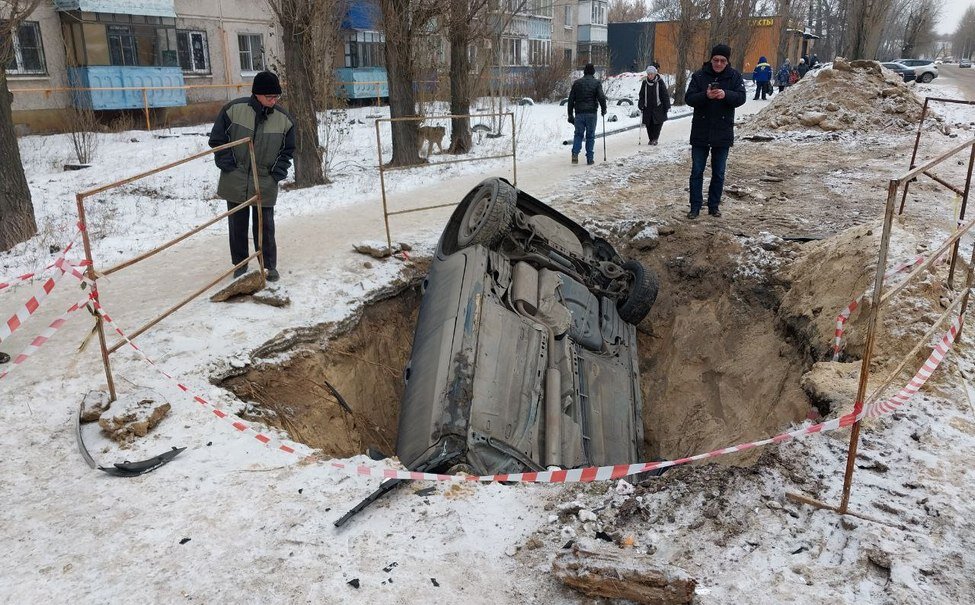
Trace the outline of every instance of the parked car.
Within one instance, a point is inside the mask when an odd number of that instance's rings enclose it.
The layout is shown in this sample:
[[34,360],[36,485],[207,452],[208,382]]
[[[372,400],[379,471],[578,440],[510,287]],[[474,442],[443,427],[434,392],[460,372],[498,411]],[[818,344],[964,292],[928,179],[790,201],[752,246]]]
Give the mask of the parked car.
[[916,74],[913,68],[911,68],[896,62],[881,62],[882,66],[895,72],[902,76],[903,80],[907,83],[916,79]]
[[929,83],[938,76],[938,68],[931,59],[897,59],[896,62],[914,69],[917,80],[923,83]]
[[960,59],[958,64],[959,68],[970,68],[972,67],[972,63],[970,59],[964,58]]
[[635,462],[642,459],[643,423],[635,325],[645,318],[657,295],[657,277],[635,260],[624,260],[608,241],[593,236],[577,223],[501,178],[485,179],[462,199],[443,231],[428,274],[419,311],[400,409],[396,454],[411,471],[495,474]]

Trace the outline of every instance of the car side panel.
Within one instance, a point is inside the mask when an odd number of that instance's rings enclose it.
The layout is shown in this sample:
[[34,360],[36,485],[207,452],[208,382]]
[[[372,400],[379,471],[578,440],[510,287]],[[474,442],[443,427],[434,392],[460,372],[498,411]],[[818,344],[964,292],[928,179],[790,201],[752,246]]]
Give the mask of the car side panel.
[[[402,462],[412,469],[446,434],[465,435],[467,426],[467,410],[462,408],[469,404],[469,393],[465,395],[465,385],[473,370],[471,362],[465,362],[465,332],[473,332],[470,315],[480,297],[481,282],[471,277],[483,275],[483,267],[472,266],[470,255],[480,248],[434,260],[426,282],[426,291],[421,302],[404,393],[401,401],[396,452]],[[485,263],[486,255],[482,253],[480,260]]]

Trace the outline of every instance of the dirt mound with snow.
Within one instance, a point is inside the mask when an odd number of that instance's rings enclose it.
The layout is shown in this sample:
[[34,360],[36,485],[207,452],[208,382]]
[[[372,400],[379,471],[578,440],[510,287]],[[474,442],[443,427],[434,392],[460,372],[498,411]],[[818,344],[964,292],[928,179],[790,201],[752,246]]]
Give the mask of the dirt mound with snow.
[[913,85],[905,84],[900,75],[881,66],[879,62],[858,60],[852,61],[837,58],[830,67],[811,72],[798,82],[773,98],[770,104],[747,121],[743,129],[746,133],[769,129],[786,131],[793,130],[818,129],[822,131],[889,131],[915,128],[921,116],[922,103],[912,90]]

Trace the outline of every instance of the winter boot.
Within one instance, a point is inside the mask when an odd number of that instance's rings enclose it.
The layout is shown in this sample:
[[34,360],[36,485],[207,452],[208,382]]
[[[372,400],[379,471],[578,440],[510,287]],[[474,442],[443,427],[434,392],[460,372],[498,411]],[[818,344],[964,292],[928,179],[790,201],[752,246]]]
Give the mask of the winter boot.
[[572,154],[571,159],[571,163],[574,164],[578,164],[579,162],[578,154]]

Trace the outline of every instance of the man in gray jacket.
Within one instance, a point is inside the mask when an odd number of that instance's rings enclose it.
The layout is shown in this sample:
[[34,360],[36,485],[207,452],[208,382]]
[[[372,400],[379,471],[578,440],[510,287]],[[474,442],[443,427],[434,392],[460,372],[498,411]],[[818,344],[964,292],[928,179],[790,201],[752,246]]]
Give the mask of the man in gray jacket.
[[574,138],[572,148],[572,163],[577,164],[584,137],[586,142],[586,156],[588,165],[594,164],[594,154],[595,134],[597,119],[597,106],[601,108],[601,112],[604,117],[607,111],[607,101],[600,82],[594,78],[595,68],[591,63],[584,66],[584,76],[573,83],[568,99],[568,122],[575,125]]
[[[296,146],[294,123],[290,115],[276,104],[282,92],[277,75],[264,70],[255,76],[252,86],[252,96],[235,99],[222,108],[211,131],[208,145],[215,147],[250,136],[254,145],[261,198],[262,244],[264,262],[268,281],[278,281],[274,218],[274,210],[279,182],[287,176]],[[256,194],[248,147],[244,144],[215,153],[215,163],[221,171],[217,192],[218,196],[226,200],[229,210],[246,201]],[[236,265],[248,257],[248,214],[243,210],[228,217],[232,264]],[[256,246],[258,239],[258,223],[257,208],[253,207],[253,238]],[[248,269],[244,266],[234,271],[234,278],[243,275]]]

